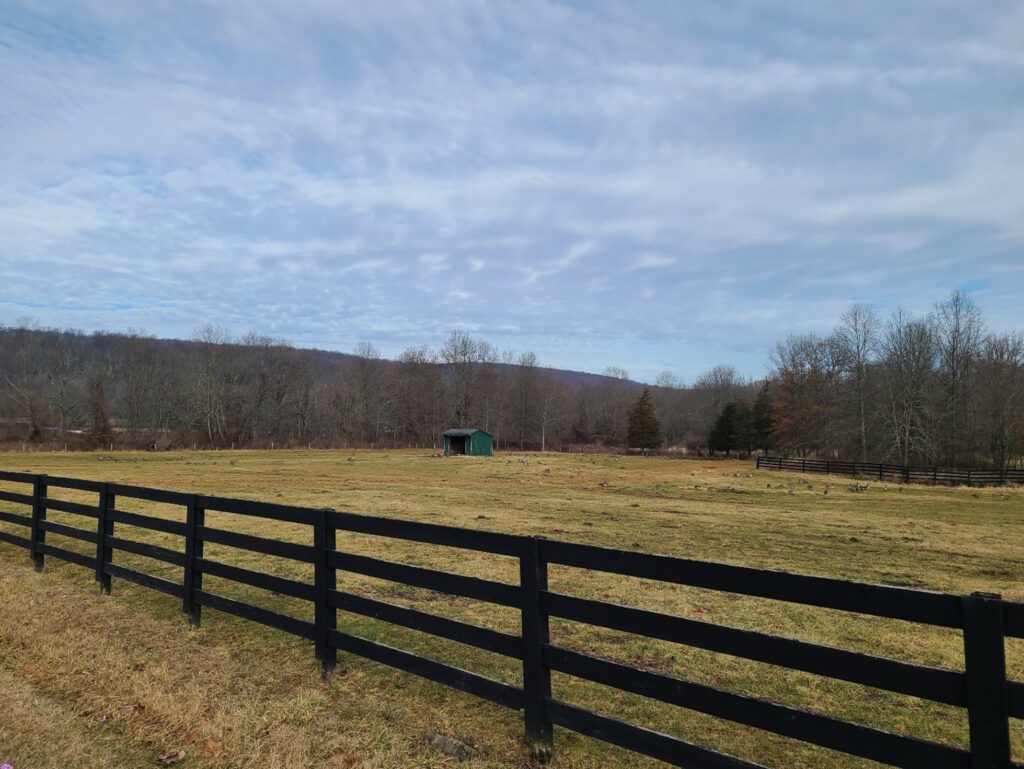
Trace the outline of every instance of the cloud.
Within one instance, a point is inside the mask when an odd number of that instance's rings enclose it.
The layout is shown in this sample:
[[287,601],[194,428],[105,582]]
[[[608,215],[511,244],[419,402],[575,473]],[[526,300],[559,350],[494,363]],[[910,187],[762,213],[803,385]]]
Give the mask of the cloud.
[[133,325],[157,334],[187,336],[202,322],[273,332],[297,343],[346,349],[365,338],[390,355],[411,344],[438,344],[455,325],[474,327],[501,348],[533,349],[547,362],[595,371],[613,363],[650,377],[667,367],[689,375],[724,360],[756,375],[774,338],[828,322],[851,301],[873,301],[882,311],[902,303],[919,310],[966,281],[988,281],[982,302],[992,325],[1019,323],[1024,190],[1015,175],[1024,140],[1020,6],[948,7],[938,14],[925,2],[885,9],[785,3],[768,11],[699,2],[653,6],[527,0],[507,7],[451,0],[442,9],[399,1],[369,5],[273,0],[245,13],[197,2],[125,6],[84,0],[52,10],[25,2],[7,5],[0,26],[0,271],[0,322],[7,324],[34,307],[45,325],[114,329]]
[[521,265],[519,269],[524,276],[526,285],[531,286],[542,280],[558,275],[564,272],[594,249],[594,243],[590,241],[581,241],[571,245],[561,257],[544,260],[531,259],[529,263]]
[[448,269],[449,256],[443,254],[421,254],[418,260],[421,267],[429,273],[434,273],[446,270]]
[[654,253],[647,253],[639,255],[628,269],[631,271],[645,269],[652,269],[669,266],[676,263],[677,258]]

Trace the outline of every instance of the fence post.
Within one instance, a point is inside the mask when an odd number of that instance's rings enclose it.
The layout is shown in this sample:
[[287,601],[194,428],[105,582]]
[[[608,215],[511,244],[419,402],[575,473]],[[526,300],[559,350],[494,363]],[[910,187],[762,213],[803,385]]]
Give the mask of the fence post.
[[546,761],[551,755],[553,744],[552,724],[544,716],[545,700],[551,698],[551,676],[543,661],[543,647],[549,643],[549,621],[541,606],[541,591],[547,591],[547,565],[540,555],[540,539],[536,537],[524,537],[520,557],[520,575],[522,622],[524,714],[526,740],[530,742],[537,757]]
[[756,469],[760,470],[762,458],[759,454],[756,459]]
[[910,479],[910,470],[909,466],[905,465],[903,467],[904,484],[908,484]]
[[883,481],[883,463],[879,463],[879,481]]
[[103,483],[99,495],[96,552],[96,579],[100,586],[101,593],[110,595],[111,589],[111,576],[105,572],[104,565],[113,561],[113,549],[106,544],[106,537],[114,535],[114,522],[108,518],[108,512],[115,507],[114,495],[110,493],[108,483]]
[[830,460],[826,460],[826,474],[829,475],[831,474],[831,462]]
[[38,546],[45,543],[45,532],[40,526],[40,521],[46,520],[46,509],[43,501],[47,494],[47,483],[45,475],[36,475],[33,480],[33,501],[31,515],[30,542],[30,554],[33,560],[36,572],[42,571],[44,562],[44,555]]
[[336,529],[327,523],[328,511],[318,510],[314,526],[315,614],[316,638],[316,655],[322,666],[324,677],[336,666],[337,650],[330,644],[330,631],[337,628],[337,611],[329,606],[329,591],[336,589],[336,570],[328,564],[328,552],[336,549]]
[[964,644],[970,738],[971,769],[1010,769],[1009,727],[1001,596],[994,594],[976,592],[963,598]]
[[194,600],[194,592],[202,589],[202,574],[199,563],[203,556],[203,541],[197,534],[198,528],[204,525],[205,512],[203,507],[199,505],[197,495],[191,495],[186,507],[185,562],[183,585],[184,589],[183,598],[183,612],[189,615],[189,622],[190,628],[199,628],[201,621],[201,603]]

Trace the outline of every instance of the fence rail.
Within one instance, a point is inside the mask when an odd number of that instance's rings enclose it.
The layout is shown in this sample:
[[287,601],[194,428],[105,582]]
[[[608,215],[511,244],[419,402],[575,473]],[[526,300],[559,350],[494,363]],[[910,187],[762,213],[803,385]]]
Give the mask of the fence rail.
[[[538,752],[550,753],[556,725],[683,767],[734,768],[759,765],[564,702],[552,696],[551,673],[555,671],[818,746],[898,767],[938,769],[1023,769],[1010,758],[1010,718],[1024,718],[1024,683],[1007,680],[1004,638],[1024,638],[1024,605],[980,592],[967,596],[825,578],[424,523],[115,484],[0,471],[0,481],[31,486],[31,493],[0,492],[0,501],[29,508],[29,514],[0,511],[0,521],[23,529],[28,538],[0,530],[0,541],[29,550],[38,570],[50,556],[93,570],[104,592],[110,592],[111,578],[123,579],[178,598],[192,625],[199,625],[204,606],[272,627],[311,641],[325,672],[335,665],[338,650],[385,664],[523,712],[526,737]],[[551,617],[637,634],[966,709],[970,736],[967,750],[835,718],[628,666],[553,645],[548,634]],[[549,591],[547,567],[554,564],[961,630],[964,638],[964,670],[938,668]],[[347,633],[337,627],[338,610],[374,618],[518,659],[523,667],[520,687]],[[337,590],[335,577],[339,569],[519,609],[522,621],[518,636]],[[340,531],[472,550],[519,559],[519,585],[481,579],[339,551],[335,539]],[[265,574],[203,557],[206,541],[314,565],[312,583]],[[207,511],[229,512],[312,527],[312,546],[214,529],[204,523]],[[311,622],[209,592],[202,584],[206,574],[313,603],[315,620]],[[172,581],[112,563],[118,550],[183,567],[182,581]],[[185,523],[130,512],[117,506],[135,498],[185,507]],[[180,551],[139,542],[125,536],[123,524],[181,537]],[[49,533],[95,544],[95,557],[71,551],[46,541]],[[95,530],[77,528],[46,519],[49,509],[96,520]],[[96,506],[51,499],[53,488],[97,493]]]
[[758,456],[756,468],[762,469],[843,475],[876,479],[880,481],[976,486],[994,486],[1010,484],[1024,484],[1024,470],[999,469],[993,470],[959,470],[934,467],[909,466],[884,463],[869,463],[835,460],[827,460]]

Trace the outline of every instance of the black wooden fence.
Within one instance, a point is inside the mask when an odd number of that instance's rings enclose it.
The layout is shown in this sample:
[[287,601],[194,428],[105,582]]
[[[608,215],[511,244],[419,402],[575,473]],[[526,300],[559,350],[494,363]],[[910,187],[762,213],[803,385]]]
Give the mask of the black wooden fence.
[[837,460],[827,460],[758,456],[757,469],[781,470],[854,476],[894,482],[976,486],[987,486],[1011,484],[1024,484],[1024,470],[999,469],[995,470],[959,470],[934,467],[911,466],[882,463],[867,463]]
[[[1023,769],[1011,760],[1009,718],[1024,718],[1024,683],[1007,680],[1003,637],[1024,638],[1024,603],[1004,602],[998,595],[978,593],[967,596],[855,582],[371,516],[24,473],[0,472],[0,481],[31,485],[31,493],[0,492],[0,500],[29,507],[29,516],[0,511],[0,521],[26,528],[27,538],[0,531],[0,541],[28,549],[39,570],[49,555],[93,570],[105,593],[115,576],[177,597],[193,625],[199,623],[202,606],[229,613],[311,640],[325,671],[335,664],[338,649],[439,682],[524,713],[526,736],[540,752],[551,748],[553,724],[681,766],[708,769],[748,769],[758,764],[574,706],[551,696],[552,670],[830,749],[895,766],[925,769]],[[682,644],[967,709],[970,740],[968,750],[890,732],[630,667],[553,645],[547,631],[550,616]],[[552,592],[546,583],[549,563],[962,630],[965,670],[938,668]],[[518,687],[350,634],[337,628],[337,610],[352,612],[501,654],[521,661],[523,686]],[[337,569],[520,609],[522,635],[513,635],[336,590],[335,577]],[[517,557],[521,569],[518,585],[401,564],[335,549],[338,530]],[[314,565],[313,584],[252,571],[205,558],[202,545],[210,542]],[[208,574],[314,603],[313,623],[212,593],[202,586]],[[312,546],[210,528],[203,519],[206,511],[220,511],[311,526]],[[182,584],[114,564],[115,550],[146,556],[184,568]],[[116,536],[117,523],[180,536],[183,548],[174,550]],[[130,498],[184,506],[185,523],[126,511],[121,505]],[[96,544],[95,557],[68,550],[46,541],[49,533]],[[96,506],[50,498],[53,488],[96,492]],[[48,509],[96,520],[94,531],[47,520]]]

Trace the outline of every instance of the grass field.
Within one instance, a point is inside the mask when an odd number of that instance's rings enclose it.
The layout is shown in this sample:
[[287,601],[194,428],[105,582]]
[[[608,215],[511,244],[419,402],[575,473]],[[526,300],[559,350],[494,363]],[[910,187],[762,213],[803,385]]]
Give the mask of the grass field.
[[[846,479],[755,471],[752,463],[610,456],[502,454],[491,458],[441,458],[426,452],[277,452],[151,454],[0,454],[0,469],[45,473],[368,513],[807,573],[959,592],[986,590],[1024,601],[1024,490],[881,486],[853,494]],[[457,763],[424,741],[425,731],[449,733],[476,747],[466,767],[532,767],[518,713],[340,652],[338,671],[322,682],[311,644],[206,608],[201,629],[189,631],[179,601],[115,579],[112,596],[99,596],[91,572],[53,559],[36,575],[25,550],[0,543],[0,760],[22,768],[153,766],[165,750],[186,750],[188,767],[446,767]],[[552,621],[552,642],[652,670],[945,743],[966,746],[966,716],[962,710],[757,663],[567,622]],[[962,639],[957,632],[552,566],[551,589],[923,663],[962,669]],[[856,768],[873,764],[556,674],[556,697],[773,766]],[[513,559],[338,532],[340,549],[515,583],[519,576]],[[518,634],[519,612],[339,572],[339,588]],[[340,612],[340,628],[518,684],[519,666],[506,658]],[[556,767],[652,767],[658,763],[556,728]],[[311,567],[207,544],[207,557],[286,576],[311,580]],[[204,587],[311,620],[309,604],[207,577]],[[211,512],[208,525],[308,542],[307,528]],[[180,569],[118,552],[116,562],[180,580]],[[180,549],[180,540],[119,525],[119,535]],[[1024,642],[1007,641],[1010,677],[1024,681]],[[181,508],[131,501],[124,509],[183,519]],[[1024,722],[1012,722],[1014,760],[1024,761]],[[47,541],[86,553],[90,545],[50,534]],[[62,491],[60,498],[95,503],[95,496]],[[52,512],[50,518],[81,526],[85,519]]]

